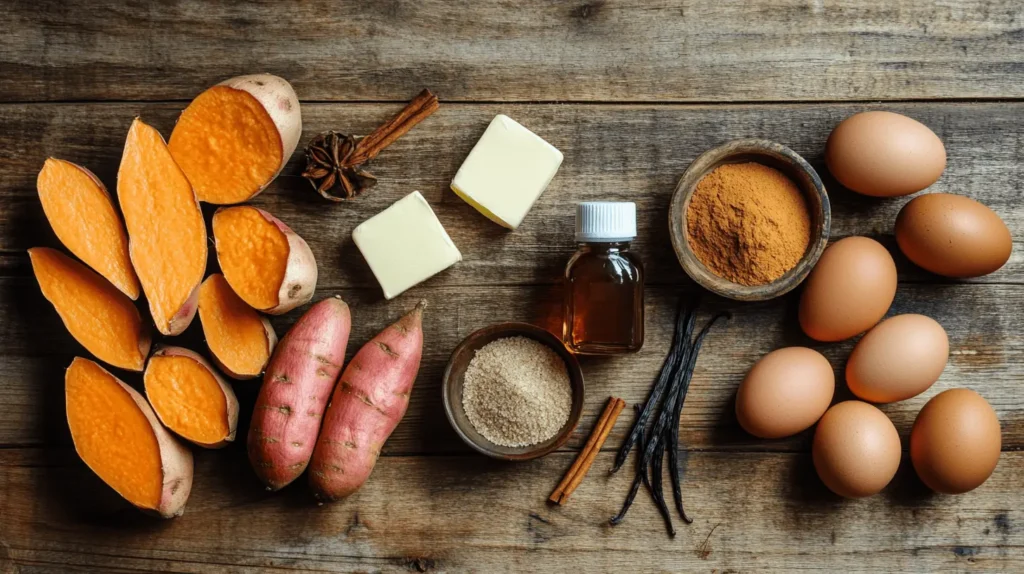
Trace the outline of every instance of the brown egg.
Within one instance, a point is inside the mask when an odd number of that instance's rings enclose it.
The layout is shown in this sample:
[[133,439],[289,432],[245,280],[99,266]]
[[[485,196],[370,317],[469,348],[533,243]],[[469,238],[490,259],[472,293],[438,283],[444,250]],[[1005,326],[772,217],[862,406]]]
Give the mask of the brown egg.
[[849,388],[858,397],[869,402],[886,403],[908,399],[928,389],[940,376],[948,360],[949,346],[947,334],[941,325],[932,318],[916,314],[906,314],[892,317],[882,322],[869,331],[857,344],[850,355],[846,368],[846,381]]
[[926,126],[906,116],[886,111],[870,111],[853,115],[840,123],[831,133],[826,144],[826,162],[831,173],[846,187],[861,194],[878,197],[891,197],[911,194],[930,186],[941,176],[946,164],[946,154],[942,141]]
[[1012,239],[1009,229],[997,214],[983,204],[963,196],[936,193],[915,197],[901,209],[896,220],[895,235],[900,249],[914,263],[931,272],[948,277],[976,277],[994,272],[1008,261],[1012,248]]
[[997,465],[1001,449],[1000,423],[995,412],[986,400],[974,391],[960,388],[944,391],[931,399],[922,409],[913,425],[910,441],[910,455],[917,474],[928,487],[940,493],[959,494],[975,489],[986,481]]
[[751,369],[739,387],[736,399],[736,414],[740,424],[748,433],[761,438],[781,438],[795,434],[813,426],[827,409],[832,399],[835,387],[833,370],[827,359],[816,351],[803,347],[789,347],[774,351],[761,358]]
[[838,241],[827,248],[806,280],[799,307],[799,321],[805,333],[816,340],[833,342],[850,338],[874,326],[886,313],[894,299],[897,282],[896,266],[887,250],[876,241],[863,237],[849,237]]
[[812,447],[813,462],[819,476],[828,488],[840,496],[851,498],[871,496],[881,491],[891,480],[897,471],[901,456],[901,446],[899,436],[893,424],[884,413],[872,405],[859,401],[844,401],[830,408],[819,421],[815,434]]

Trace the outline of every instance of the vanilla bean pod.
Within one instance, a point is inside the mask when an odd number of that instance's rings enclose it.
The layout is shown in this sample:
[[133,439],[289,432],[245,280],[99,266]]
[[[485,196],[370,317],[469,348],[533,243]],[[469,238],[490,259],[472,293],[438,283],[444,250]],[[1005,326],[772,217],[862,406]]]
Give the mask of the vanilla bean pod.
[[650,392],[627,437],[620,449],[610,472],[617,472],[624,464],[632,448],[640,438],[640,434],[647,424],[649,418],[660,402],[673,373],[678,367],[682,355],[681,348],[686,348],[696,320],[696,301],[690,309],[681,301],[678,310],[670,353],[666,358],[655,384]]
[[679,424],[684,401],[688,391],[699,352],[705,337],[713,325],[721,318],[730,319],[729,313],[722,313],[713,317],[700,332],[694,342],[688,349],[682,382],[678,390],[678,394],[674,403],[672,419],[674,423],[669,430],[669,454],[670,476],[676,507],[683,521],[688,524],[692,523],[692,519],[685,513],[681,492],[681,482],[678,457],[679,443]]

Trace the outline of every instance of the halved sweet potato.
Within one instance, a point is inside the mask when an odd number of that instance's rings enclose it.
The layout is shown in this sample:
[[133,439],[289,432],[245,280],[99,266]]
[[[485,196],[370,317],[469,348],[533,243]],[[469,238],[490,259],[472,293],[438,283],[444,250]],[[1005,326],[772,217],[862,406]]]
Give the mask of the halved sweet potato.
[[92,361],[76,357],[65,373],[66,415],[76,451],[89,468],[130,503],[141,509],[169,518],[180,515],[189,496],[193,477],[193,458],[191,452],[171,435],[160,423],[150,406],[140,394]]
[[79,343],[100,360],[113,366],[134,371],[142,371],[151,343],[150,331],[143,325],[139,311],[128,297],[95,272],[57,250],[41,247],[28,250],[34,273],[44,296],[55,308],[70,333]]
[[219,448],[234,440],[236,432],[238,416],[238,402],[232,389],[201,356],[185,348],[169,346],[158,349],[148,361],[144,377],[146,395],[160,420],[171,431],[197,445],[208,448]]
[[231,78],[203,92],[182,112],[169,141],[170,152],[193,184],[200,201],[224,205],[245,202],[260,193],[279,173],[295,150],[302,131],[300,106],[292,86],[280,77],[267,74],[258,74]]
[[251,379],[262,373],[270,358],[277,341],[277,336],[268,319],[262,316],[245,302],[234,292],[221,274],[212,274],[201,284],[199,298],[199,315],[205,337],[214,362],[229,376],[236,379]]
[[248,206],[239,206],[218,209],[213,218],[212,225],[217,257],[223,275],[236,294],[253,308],[271,314],[282,314],[309,301],[314,293],[317,277],[317,269],[314,257],[306,242],[281,221],[263,210]]
[[128,250],[128,238],[123,224],[105,187],[93,173],[84,167],[63,160],[48,158],[37,177],[37,191],[46,216],[55,233],[66,248],[131,299],[136,301],[140,292],[139,280],[131,263]]
[[129,131],[118,174],[118,198],[127,226],[131,260],[147,297],[154,322],[158,330],[165,335],[179,335],[191,322],[196,312],[198,288],[205,271],[208,251],[205,224],[192,186],[172,158],[162,137],[156,130],[136,118]]

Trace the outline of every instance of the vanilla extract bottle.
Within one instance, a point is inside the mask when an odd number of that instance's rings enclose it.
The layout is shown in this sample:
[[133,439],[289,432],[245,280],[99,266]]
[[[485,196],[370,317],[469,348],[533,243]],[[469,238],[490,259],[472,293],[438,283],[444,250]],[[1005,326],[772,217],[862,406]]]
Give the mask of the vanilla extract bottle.
[[644,273],[642,262],[630,251],[631,241],[636,237],[636,206],[630,202],[584,202],[577,205],[575,237],[578,244],[577,250],[565,267],[564,282],[563,341],[573,353],[589,355],[609,355],[638,352],[641,348],[644,340]]

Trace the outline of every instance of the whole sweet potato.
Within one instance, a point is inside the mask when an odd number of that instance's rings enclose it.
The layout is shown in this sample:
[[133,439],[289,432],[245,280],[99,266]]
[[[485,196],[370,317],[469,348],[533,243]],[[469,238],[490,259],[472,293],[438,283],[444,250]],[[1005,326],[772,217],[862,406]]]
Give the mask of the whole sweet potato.
[[250,461],[256,473],[269,490],[278,490],[295,480],[305,469],[310,459],[328,400],[343,363],[351,326],[351,317],[348,305],[337,296],[317,302],[302,316],[276,347],[265,374],[250,426],[247,447]]
[[421,302],[413,310],[365,344],[350,361],[334,391],[313,455],[309,479],[317,501],[335,500],[349,496],[361,487],[370,475],[384,444],[405,414],[422,355],[422,313],[426,303]]

